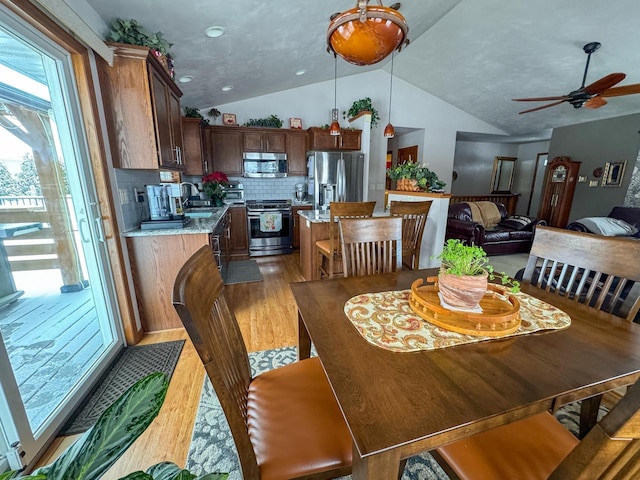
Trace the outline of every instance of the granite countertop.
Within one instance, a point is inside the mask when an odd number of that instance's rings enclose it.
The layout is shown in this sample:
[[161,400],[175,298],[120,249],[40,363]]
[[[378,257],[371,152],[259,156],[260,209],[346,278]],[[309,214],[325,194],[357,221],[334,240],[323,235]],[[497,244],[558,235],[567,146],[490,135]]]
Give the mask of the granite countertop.
[[[156,236],[194,234],[206,234],[213,233],[217,225],[230,206],[224,206],[222,207],[213,207],[197,208],[185,210],[185,214],[189,219],[188,223],[183,228],[167,229],[147,229],[143,230],[139,227],[123,233],[124,237]],[[211,217],[202,217],[210,212]]]
[[[330,221],[330,215],[329,211],[321,210],[302,210],[298,212],[299,216],[308,221],[312,223],[326,223]],[[384,210],[374,210],[373,217],[388,216],[389,212]]]

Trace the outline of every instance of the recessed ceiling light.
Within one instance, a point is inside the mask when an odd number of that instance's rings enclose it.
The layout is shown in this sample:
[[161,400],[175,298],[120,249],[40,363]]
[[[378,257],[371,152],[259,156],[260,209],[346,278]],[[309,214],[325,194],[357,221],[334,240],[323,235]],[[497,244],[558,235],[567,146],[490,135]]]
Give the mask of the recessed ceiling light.
[[233,89],[234,88],[233,85],[226,85],[222,87],[221,90],[227,92],[225,91],[229,91]]
[[223,35],[225,31],[223,27],[219,26],[212,26],[205,30],[205,34],[209,37],[211,38],[215,38],[219,37]]
[[306,72],[306,70],[305,69],[301,69],[297,71],[294,73],[298,76],[304,75]]
[[184,75],[186,76],[182,76],[177,80],[182,83],[187,83],[192,81],[193,79],[194,78],[190,75]]

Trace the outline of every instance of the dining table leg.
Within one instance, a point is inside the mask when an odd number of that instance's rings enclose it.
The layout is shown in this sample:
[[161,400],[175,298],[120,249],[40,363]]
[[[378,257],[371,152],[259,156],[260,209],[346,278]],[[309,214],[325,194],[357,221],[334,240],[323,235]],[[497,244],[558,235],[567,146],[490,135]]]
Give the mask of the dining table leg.
[[311,340],[308,332],[300,314],[298,312],[298,347],[297,351],[298,357],[298,361],[305,359],[310,358],[311,348]]
[[378,454],[372,455],[362,458],[359,454],[357,449],[354,444],[353,451],[353,465],[352,476],[353,480],[394,480],[399,478],[399,471],[401,460],[400,455],[400,451],[396,449],[382,452]]

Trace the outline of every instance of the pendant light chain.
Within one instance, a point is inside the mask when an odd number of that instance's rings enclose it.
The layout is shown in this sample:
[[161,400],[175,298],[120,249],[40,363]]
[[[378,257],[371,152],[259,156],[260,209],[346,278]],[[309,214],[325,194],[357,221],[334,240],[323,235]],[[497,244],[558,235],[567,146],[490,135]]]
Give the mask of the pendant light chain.
[[389,123],[391,123],[391,109],[392,95],[393,81],[394,61],[394,57],[395,57],[394,53],[392,53],[391,64],[391,75],[390,84],[389,105]]
[[337,56],[338,55],[334,54],[334,109],[337,109]]

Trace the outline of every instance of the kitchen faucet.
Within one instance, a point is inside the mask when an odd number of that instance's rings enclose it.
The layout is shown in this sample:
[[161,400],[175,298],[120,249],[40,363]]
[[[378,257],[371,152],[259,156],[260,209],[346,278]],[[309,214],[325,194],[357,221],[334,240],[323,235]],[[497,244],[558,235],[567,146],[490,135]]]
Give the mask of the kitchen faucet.
[[[191,203],[190,197],[192,196],[193,188],[197,192],[196,195],[200,192],[199,191],[198,187],[194,184],[190,182],[181,182],[180,184],[181,194],[181,198],[183,206],[186,207],[191,206],[192,201]],[[189,186],[189,190],[185,199],[184,191],[183,187],[185,186]]]

